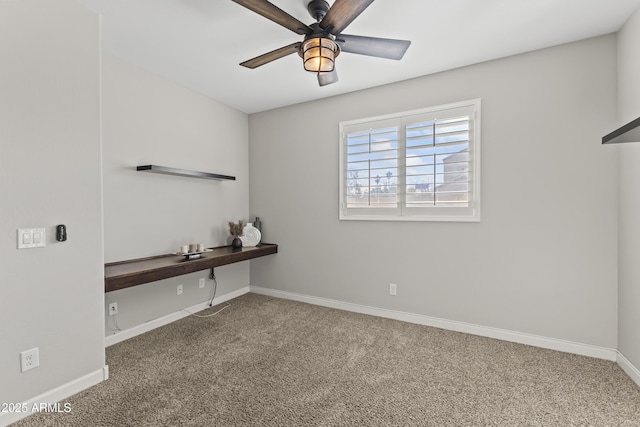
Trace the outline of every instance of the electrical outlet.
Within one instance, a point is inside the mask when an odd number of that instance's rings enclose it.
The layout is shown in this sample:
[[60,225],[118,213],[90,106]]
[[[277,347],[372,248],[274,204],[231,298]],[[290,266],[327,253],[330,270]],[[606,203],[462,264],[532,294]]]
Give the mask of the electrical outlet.
[[397,285],[392,283],[393,284],[389,284],[389,294],[393,296],[396,296],[397,294]]
[[109,313],[109,317],[118,313],[118,307],[117,302],[112,302],[114,303],[110,303],[108,307]]
[[21,359],[21,372],[25,372],[39,366],[39,350],[37,347],[20,353]]
[[199,281],[199,288],[204,288],[205,286],[205,278],[200,278]]
[[177,295],[182,295],[183,293],[183,284],[179,284],[178,286],[177,284]]

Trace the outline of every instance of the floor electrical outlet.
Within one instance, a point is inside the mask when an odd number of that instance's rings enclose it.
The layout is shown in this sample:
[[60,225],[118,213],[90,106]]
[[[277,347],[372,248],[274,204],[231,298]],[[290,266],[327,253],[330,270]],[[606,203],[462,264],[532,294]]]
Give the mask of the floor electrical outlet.
[[199,281],[199,288],[204,288],[205,286],[205,278],[200,278]]
[[389,285],[389,294],[393,296],[397,295],[397,285],[392,283],[392,284]]
[[39,350],[37,347],[20,353],[21,359],[21,372],[25,372],[39,366]]
[[182,295],[183,293],[183,285],[181,284],[180,283],[177,287],[177,295]]
[[109,317],[118,313],[118,309],[117,302],[113,302],[115,303],[110,303],[108,307],[109,311]]

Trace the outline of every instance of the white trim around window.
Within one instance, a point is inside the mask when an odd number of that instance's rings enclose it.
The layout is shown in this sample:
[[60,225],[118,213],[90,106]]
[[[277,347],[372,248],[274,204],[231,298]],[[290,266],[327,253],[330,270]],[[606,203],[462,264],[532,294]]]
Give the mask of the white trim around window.
[[481,99],[476,99],[388,115],[340,122],[340,220],[429,221],[480,221],[480,117]]

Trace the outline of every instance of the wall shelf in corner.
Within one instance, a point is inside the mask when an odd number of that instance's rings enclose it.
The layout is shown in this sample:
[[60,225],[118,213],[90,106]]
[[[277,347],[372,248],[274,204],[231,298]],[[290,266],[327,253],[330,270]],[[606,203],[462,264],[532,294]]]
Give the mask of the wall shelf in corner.
[[147,172],[159,174],[172,175],[205,179],[218,180],[236,180],[235,176],[224,175],[197,171],[174,168],[155,165],[141,165],[136,168],[137,171]]
[[605,136],[602,139],[602,144],[624,143],[627,142],[640,142],[640,118],[636,119]]

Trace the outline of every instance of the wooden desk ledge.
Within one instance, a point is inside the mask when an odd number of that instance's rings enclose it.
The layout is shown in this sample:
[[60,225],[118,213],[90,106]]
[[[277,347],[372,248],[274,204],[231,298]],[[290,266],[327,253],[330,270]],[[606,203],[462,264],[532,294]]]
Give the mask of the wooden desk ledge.
[[170,254],[110,263],[105,264],[105,292],[109,292],[155,281],[238,262],[277,253],[278,244],[262,243],[255,247],[245,247],[235,250],[230,246],[225,246],[209,248],[213,251],[203,253],[200,259],[189,260],[181,255]]

